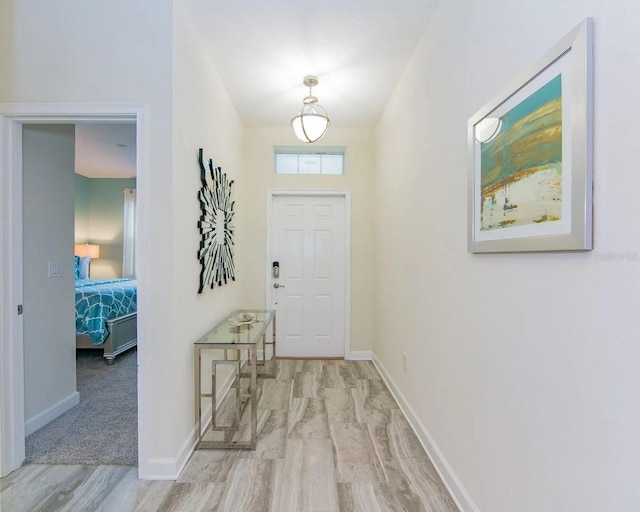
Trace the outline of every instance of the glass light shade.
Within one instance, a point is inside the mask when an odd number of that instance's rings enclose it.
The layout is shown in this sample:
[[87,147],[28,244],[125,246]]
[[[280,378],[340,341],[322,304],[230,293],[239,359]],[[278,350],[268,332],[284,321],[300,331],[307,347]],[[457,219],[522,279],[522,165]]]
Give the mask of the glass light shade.
[[295,134],[298,139],[304,142],[312,143],[318,140],[325,134],[330,122],[330,121],[324,108],[316,104],[308,104],[304,106],[299,114],[292,118],[291,123]]
[[100,246],[95,244],[90,244],[75,244],[75,255],[82,257],[88,256],[92,259],[98,259],[100,254]]

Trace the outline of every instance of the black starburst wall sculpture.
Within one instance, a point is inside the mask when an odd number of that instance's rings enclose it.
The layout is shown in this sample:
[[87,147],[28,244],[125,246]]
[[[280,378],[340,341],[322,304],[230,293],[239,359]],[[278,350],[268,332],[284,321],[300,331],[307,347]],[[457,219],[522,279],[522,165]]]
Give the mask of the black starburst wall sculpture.
[[232,224],[235,202],[231,200],[233,180],[228,180],[227,176],[220,167],[215,167],[211,159],[205,162],[202,148],[199,148],[199,161],[201,173],[201,188],[198,194],[201,210],[201,214],[198,227],[202,236],[198,253],[198,258],[201,264],[200,281],[198,293],[202,293],[204,287],[209,286],[212,290],[215,285],[222,286],[231,280],[235,281],[235,271],[233,255],[234,237],[234,228]]

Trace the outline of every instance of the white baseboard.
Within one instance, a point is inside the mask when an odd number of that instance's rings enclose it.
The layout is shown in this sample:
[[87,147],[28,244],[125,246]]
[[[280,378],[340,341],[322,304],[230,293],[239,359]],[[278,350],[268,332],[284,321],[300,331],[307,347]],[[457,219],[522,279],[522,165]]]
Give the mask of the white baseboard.
[[[197,432],[198,426],[196,423],[183,443],[176,456],[172,458],[152,458],[147,461],[147,480],[176,480],[188,462],[195,448],[198,439]],[[235,374],[231,373],[224,382],[219,393],[220,398],[217,400],[218,407],[231,388]],[[211,420],[211,405],[207,405],[209,406],[204,410],[203,423],[206,424]]]
[[78,405],[80,400],[79,394],[76,390],[75,392],[42,412],[33,417],[25,422],[25,436],[28,436],[63,414],[77,405]]
[[176,480],[179,474],[177,470],[178,465],[177,458],[150,458],[147,462],[147,473],[146,480]]
[[448,463],[432,437],[426,428],[419,419],[410,405],[404,396],[399,390],[386,370],[374,353],[373,358],[374,363],[394,397],[437,471],[453,499],[461,512],[480,512],[478,508]]
[[373,352],[371,351],[351,351],[345,358],[345,359],[350,360],[355,360],[353,361],[362,360],[371,361],[373,358]]

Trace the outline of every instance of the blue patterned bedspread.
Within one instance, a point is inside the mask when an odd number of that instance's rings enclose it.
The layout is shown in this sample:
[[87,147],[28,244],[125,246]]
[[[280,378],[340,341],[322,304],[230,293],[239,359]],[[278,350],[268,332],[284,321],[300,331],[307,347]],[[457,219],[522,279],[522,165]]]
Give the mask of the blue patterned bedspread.
[[133,279],[114,279],[110,280],[76,279],[75,284],[76,313],[75,320],[77,333],[88,334],[93,344],[98,345],[104,342],[109,333],[106,324],[106,320],[116,318],[137,311],[137,281]]

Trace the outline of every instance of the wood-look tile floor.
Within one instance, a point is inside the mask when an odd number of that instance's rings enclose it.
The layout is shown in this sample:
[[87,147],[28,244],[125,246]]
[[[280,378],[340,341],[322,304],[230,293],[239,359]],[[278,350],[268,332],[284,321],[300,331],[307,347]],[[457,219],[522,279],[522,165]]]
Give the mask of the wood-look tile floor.
[[300,512],[454,512],[458,510],[372,362],[332,360],[278,360],[277,379],[261,379],[263,389],[258,408],[258,445],[255,451],[200,450],[195,452],[176,482],[137,480],[137,468],[120,466],[64,466],[26,465],[0,481],[0,512],[37,511],[127,511]]

